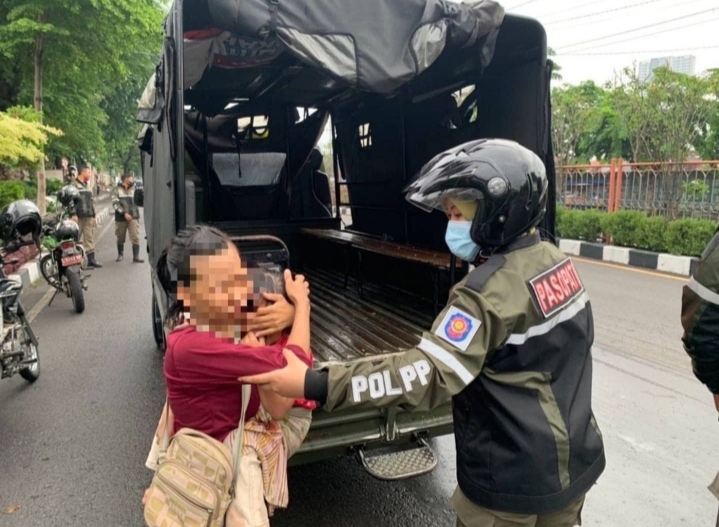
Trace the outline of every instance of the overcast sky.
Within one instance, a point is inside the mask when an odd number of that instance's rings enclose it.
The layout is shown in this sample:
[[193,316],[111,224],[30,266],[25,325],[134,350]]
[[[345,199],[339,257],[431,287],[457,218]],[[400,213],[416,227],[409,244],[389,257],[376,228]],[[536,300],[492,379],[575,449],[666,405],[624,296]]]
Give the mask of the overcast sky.
[[556,61],[562,68],[563,82],[576,83],[591,79],[600,84],[612,79],[614,71],[654,57],[688,55],[696,56],[696,74],[711,68],[719,68],[719,0],[507,0],[502,3],[508,13],[528,16],[540,20],[547,31],[548,43],[557,53]]

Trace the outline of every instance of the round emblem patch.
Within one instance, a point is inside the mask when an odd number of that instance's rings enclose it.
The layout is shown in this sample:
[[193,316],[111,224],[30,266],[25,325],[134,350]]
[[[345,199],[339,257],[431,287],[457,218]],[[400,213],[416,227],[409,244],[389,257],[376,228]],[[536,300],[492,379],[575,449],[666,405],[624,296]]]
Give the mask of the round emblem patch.
[[459,342],[465,339],[472,329],[472,321],[467,317],[458,313],[456,313],[450,317],[445,326],[445,334],[452,342]]

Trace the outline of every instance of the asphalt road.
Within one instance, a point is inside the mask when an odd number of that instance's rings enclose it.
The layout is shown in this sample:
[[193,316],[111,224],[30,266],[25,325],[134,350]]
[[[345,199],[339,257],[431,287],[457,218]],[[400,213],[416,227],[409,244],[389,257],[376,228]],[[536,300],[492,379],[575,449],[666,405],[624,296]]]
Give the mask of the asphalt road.
[[[162,357],[156,350],[150,327],[150,288],[148,264],[114,263],[112,221],[105,223],[97,254],[106,267],[93,272],[84,315],[74,315],[69,299],[60,298],[40,312],[33,325],[41,340],[42,378],[31,387],[18,377],[0,382],[0,526],[24,527],[81,526],[142,526],[140,498],[151,477],[143,465],[163,400]],[[583,514],[584,526],[636,526],[668,527],[713,525],[718,504],[705,488],[719,469],[719,459],[714,454],[719,424],[709,395],[694,379],[679,340],[681,332],[678,320],[682,280],[578,261],[578,267],[593,300],[596,317],[595,382],[595,412],[606,441],[608,469],[590,493]],[[433,441],[440,455],[440,467],[428,476],[391,484],[374,480],[351,458],[292,469],[290,473],[291,509],[278,512],[273,524],[279,527],[448,526],[455,524],[447,502],[455,483],[454,447],[450,436]],[[19,505],[13,514],[2,514],[2,508]]]

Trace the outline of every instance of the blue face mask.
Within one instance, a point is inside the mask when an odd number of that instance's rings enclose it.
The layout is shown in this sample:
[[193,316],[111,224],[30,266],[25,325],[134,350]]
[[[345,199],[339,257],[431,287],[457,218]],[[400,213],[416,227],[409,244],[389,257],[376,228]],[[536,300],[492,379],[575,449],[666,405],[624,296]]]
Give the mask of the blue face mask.
[[472,264],[479,253],[480,247],[472,240],[470,235],[472,223],[471,221],[449,221],[445,237],[445,240],[451,252],[461,259]]

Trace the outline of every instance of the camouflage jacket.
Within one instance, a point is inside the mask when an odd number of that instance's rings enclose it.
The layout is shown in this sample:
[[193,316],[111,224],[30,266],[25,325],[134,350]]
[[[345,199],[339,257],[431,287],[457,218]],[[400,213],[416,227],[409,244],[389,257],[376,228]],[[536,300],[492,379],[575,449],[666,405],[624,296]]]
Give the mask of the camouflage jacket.
[[112,203],[115,213],[115,222],[126,222],[125,214],[130,214],[133,219],[140,219],[139,208],[135,202],[135,190],[134,186],[127,189],[119,183],[112,191]]
[[719,394],[719,231],[717,231],[702,255],[699,265],[687,285],[683,288],[681,321],[684,329],[683,341],[685,350],[691,358],[695,375],[712,393]]

